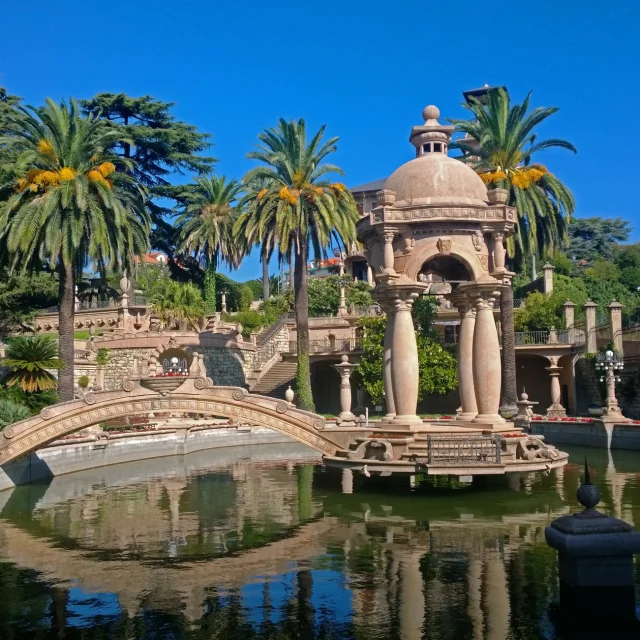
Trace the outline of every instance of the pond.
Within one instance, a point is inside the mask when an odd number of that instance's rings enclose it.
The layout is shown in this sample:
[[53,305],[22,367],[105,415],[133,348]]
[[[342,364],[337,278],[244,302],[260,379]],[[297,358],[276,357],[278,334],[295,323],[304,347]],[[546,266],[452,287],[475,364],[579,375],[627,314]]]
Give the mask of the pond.
[[592,477],[602,493],[601,510],[640,525],[640,477],[637,453],[570,449],[571,464],[557,472],[490,479],[469,485],[441,478],[419,478],[413,490],[406,479],[385,487],[371,480],[349,495],[340,493],[340,474],[322,467],[313,451],[295,444],[223,449],[104,468],[55,478],[50,484],[35,484],[0,493],[0,639],[33,638],[134,639],[317,640],[483,640],[565,638],[553,609],[558,596],[556,556],[544,541],[544,528],[553,518],[579,508],[575,497],[586,452]]

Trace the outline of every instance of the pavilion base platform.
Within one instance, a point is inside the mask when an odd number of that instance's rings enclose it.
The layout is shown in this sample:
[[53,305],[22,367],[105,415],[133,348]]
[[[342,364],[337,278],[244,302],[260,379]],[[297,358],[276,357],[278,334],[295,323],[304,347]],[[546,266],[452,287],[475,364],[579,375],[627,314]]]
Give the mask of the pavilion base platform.
[[498,475],[544,471],[563,466],[568,462],[568,454],[544,443],[544,437],[530,435],[511,423],[505,423],[508,429],[496,431],[460,421],[451,421],[451,424],[426,423],[419,430],[409,429],[402,430],[385,428],[384,424],[378,423],[366,433],[352,433],[348,449],[340,450],[334,455],[324,455],[324,465],[363,473],[368,476],[374,474],[385,476],[396,474],[412,475],[416,474],[462,476],[487,475]]

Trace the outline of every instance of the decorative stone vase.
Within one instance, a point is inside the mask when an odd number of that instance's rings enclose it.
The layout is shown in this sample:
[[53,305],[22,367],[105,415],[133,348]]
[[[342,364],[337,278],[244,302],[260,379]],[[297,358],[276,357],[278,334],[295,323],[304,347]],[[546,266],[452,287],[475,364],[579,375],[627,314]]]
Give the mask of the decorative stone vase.
[[289,385],[287,390],[285,392],[285,397],[286,401],[290,404],[292,404],[294,399],[295,394],[290,385]]
[[122,293],[125,294],[129,291],[130,285],[130,281],[127,276],[126,271],[125,271],[119,283],[120,287]]
[[487,194],[490,204],[495,205],[506,204],[508,197],[508,191],[504,189],[500,189],[496,189],[488,190]]
[[602,416],[604,411],[603,407],[599,405],[593,405],[588,407],[588,411],[591,416],[598,417]]
[[186,376],[155,376],[157,377],[147,378],[140,381],[141,385],[155,392],[165,395],[175,390],[183,384],[187,378]]

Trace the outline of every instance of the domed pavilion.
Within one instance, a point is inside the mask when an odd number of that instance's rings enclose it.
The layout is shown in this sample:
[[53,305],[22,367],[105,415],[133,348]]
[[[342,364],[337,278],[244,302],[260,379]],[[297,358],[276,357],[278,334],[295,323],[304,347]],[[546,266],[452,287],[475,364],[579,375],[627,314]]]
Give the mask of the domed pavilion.
[[505,240],[513,231],[517,212],[506,204],[507,191],[498,189],[488,191],[480,177],[466,164],[447,155],[454,127],[438,123],[440,112],[434,105],[423,109],[424,124],[413,127],[409,138],[416,150],[416,157],[398,168],[386,181],[383,189],[377,192],[375,205],[357,224],[358,239],[365,248],[365,255],[375,279],[374,296],[387,313],[385,340],[384,380],[387,409],[384,427],[402,430],[424,430],[425,426],[417,415],[419,369],[417,347],[411,312],[413,302],[425,291],[427,279],[438,276],[452,285],[450,299],[461,315],[458,361],[459,390],[462,408],[459,418],[471,427],[500,431],[509,428],[498,412],[501,386],[500,346],[492,309],[503,287],[510,286],[511,275],[505,267]]

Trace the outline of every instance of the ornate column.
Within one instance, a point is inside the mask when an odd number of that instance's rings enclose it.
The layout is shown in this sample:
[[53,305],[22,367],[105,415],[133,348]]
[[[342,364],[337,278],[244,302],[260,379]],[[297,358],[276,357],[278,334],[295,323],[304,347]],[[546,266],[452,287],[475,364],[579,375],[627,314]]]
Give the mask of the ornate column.
[[506,251],[504,245],[505,234],[502,232],[495,232],[492,234],[493,242],[493,270],[496,271],[505,269],[505,263]]
[[571,300],[567,300],[563,305],[564,311],[565,326],[567,330],[568,341],[570,345],[575,343],[575,304]]
[[476,317],[473,340],[473,350],[472,363],[474,385],[478,414],[471,422],[484,425],[490,428],[503,426],[506,422],[498,413],[499,409],[501,386],[501,368],[500,345],[493,313],[494,302],[499,294],[500,283],[493,278],[487,278],[487,280],[461,284],[460,288],[461,292],[467,293],[473,301],[476,311]]
[[550,366],[545,369],[549,372],[551,385],[551,404],[547,410],[547,417],[566,417],[566,411],[561,402],[561,388],[559,378],[562,367],[557,366],[558,357],[549,357]]
[[543,291],[546,295],[550,295],[553,291],[553,272],[555,269],[555,267],[549,263],[546,263],[543,267],[543,274],[544,272],[543,280]]
[[622,319],[621,316],[623,305],[618,302],[613,300],[608,307],[609,311],[609,315],[611,338],[617,352],[623,357]]
[[340,286],[340,297],[338,310],[337,315],[340,316],[344,316],[348,315],[348,310],[346,304],[345,286]]
[[350,381],[350,376],[356,365],[349,362],[347,354],[341,356],[341,363],[333,366],[338,370],[341,379],[340,388],[340,403],[341,411],[336,420],[337,425],[343,427],[352,427],[356,426],[356,416],[351,412],[352,396]]
[[392,299],[395,310],[395,316],[391,352],[391,371],[394,401],[396,414],[392,422],[397,428],[422,426],[422,420],[416,415],[418,395],[419,377],[419,368],[416,337],[411,312],[412,306],[414,301],[424,289],[423,285],[407,279],[404,283],[396,282],[387,286],[387,295]]
[[385,401],[387,412],[382,421],[387,422],[393,419],[396,413],[394,398],[392,378],[392,352],[393,336],[395,321],[395,309],[390,300],[382,296],[376,296],[377,301],[386,313],[386,324],[384,340],[383,371],[383,380],[385,392]]
[[226,313],[227,309],[226,298],[226,292],[223,291],[221,294],[221,311],[222,313]]
[[583,305],[585,317],[585,327],[586,353],[597,353],[596,314],[597,305],[591,301],[589,301]]
[[382,268],[383,272],[391,273],[395,273],[394,264],[394,257],[393,240],[397,234],[397,230],[393,228],[386,228],[383,232],[384,241],[383,258],[383,263]]
[[470,301],[464,293],[456,292],[448,296],[452,303],[459,310],[461,321],[458,342],[457,367],[459,393],[462,411],[457,417],[461,420],[472,420],[478,414],[473,377],[473,342],[476,318],[476,311],[471,299]]
[[370,265],[367,265],[367,283],[372,287],[374,286],[374,282],[373,271]]

